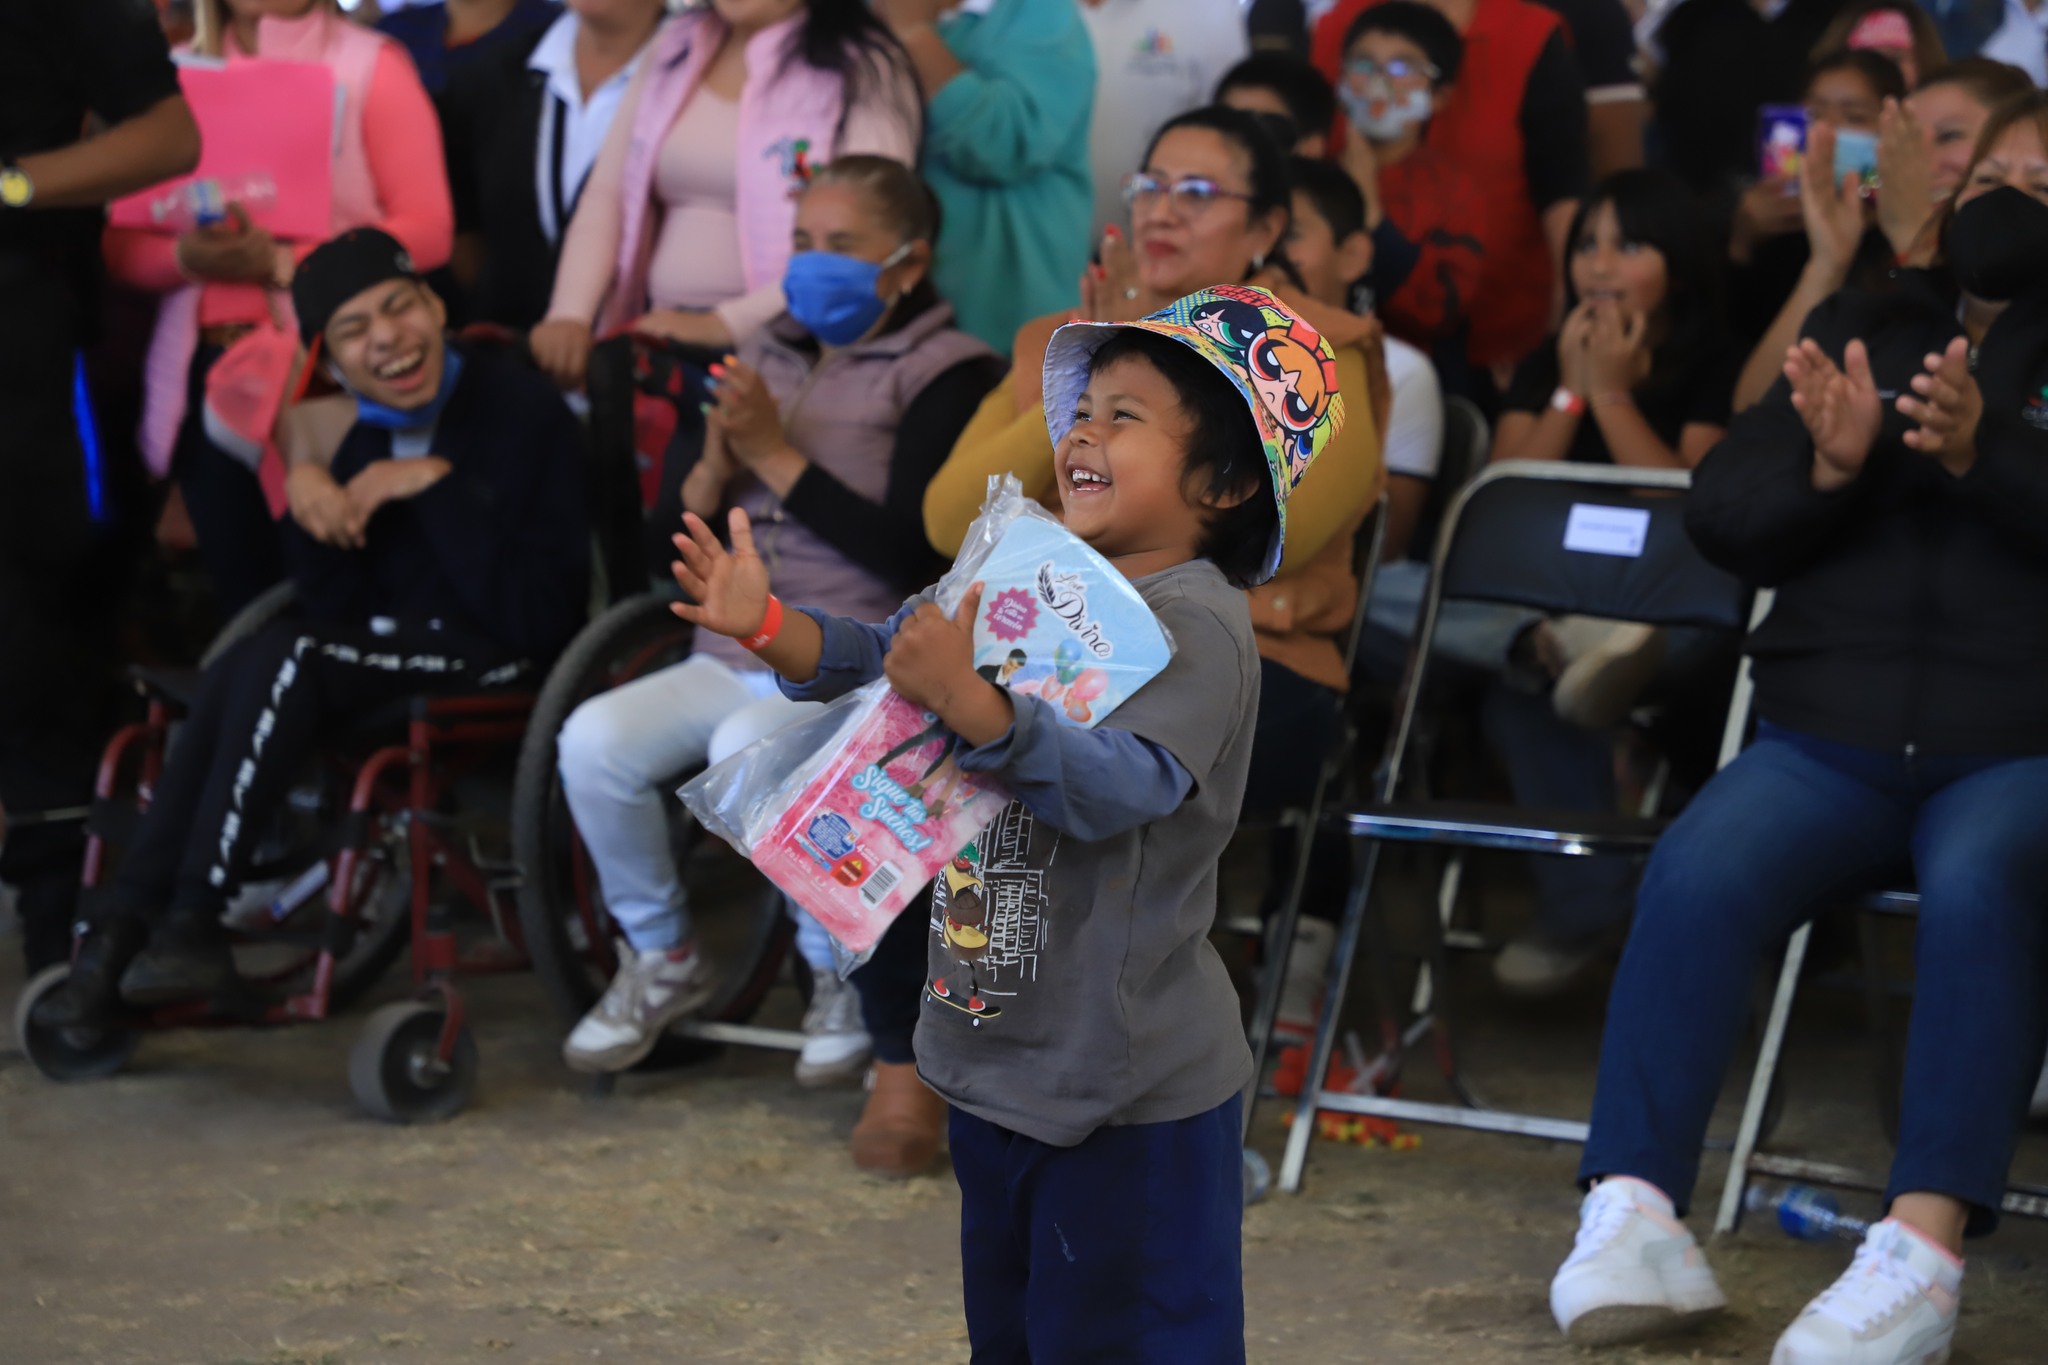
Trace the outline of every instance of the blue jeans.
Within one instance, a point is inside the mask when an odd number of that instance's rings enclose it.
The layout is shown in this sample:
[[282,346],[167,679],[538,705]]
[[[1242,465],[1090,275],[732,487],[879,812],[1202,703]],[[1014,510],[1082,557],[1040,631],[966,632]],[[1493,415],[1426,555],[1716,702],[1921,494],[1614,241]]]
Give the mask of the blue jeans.
[[1240,1096],[1215,1108],[1179,1121],[1101,1127],[1074,1147],[1055,1147],[953,1108],[950,1121],[950,1155],[962,1194],[963,1291],[973,1365],[1242,1365],[1246,1361],[1241,1263],[1243,1192]]
[[1917,875],[1921,898],[1916,947],[1917,984],[1908,1037],[1899,1143],[1887,1193],[1938,1192],[1971,1205],[1970,1232],[1980,1234],[1994,1226],[2014,1145],[2044,1050],[2043,923],[2048,893],[2048,757],[1905,756],[1824,741],[1764,724],[1756,743],[1707,785],[1658,844],[1644,876],[1632,933],[1612,990],[1583,1179],[1628,1174],[1660,1187],[1684,1210],[1690,1201],[1708,1121],[1748,1006],[1758,960],[1815,913],[1852,895]]

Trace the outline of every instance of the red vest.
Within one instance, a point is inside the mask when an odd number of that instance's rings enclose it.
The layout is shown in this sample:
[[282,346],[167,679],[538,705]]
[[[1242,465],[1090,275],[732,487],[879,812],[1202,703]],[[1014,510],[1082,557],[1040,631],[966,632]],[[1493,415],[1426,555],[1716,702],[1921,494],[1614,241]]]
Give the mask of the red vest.
[[[1470,311],[1469,357],[1477,367],[1517,362],[1542,342],[1548,331],[1555,270],[1537,209],[1531,202],[1525,167],[1525,146],[1519,119],[1529,76],[1551,35],[1563,27],[1557,13],[1527,0],[1478,0],[1473,19],[1464,33],[1464,61],[1454,86],[1442,93],[1426,134],[1426,146],[1483,186],[1487,200],[1484,264],[1478,293]],[[1356,17],[1379,0],[1343,0],[1317,25],[1312,46],[1313,63],[1333,81],[1340,79],[1344,39]],[[1333,154],[1346,130],[1341,112],[1333,139]]]

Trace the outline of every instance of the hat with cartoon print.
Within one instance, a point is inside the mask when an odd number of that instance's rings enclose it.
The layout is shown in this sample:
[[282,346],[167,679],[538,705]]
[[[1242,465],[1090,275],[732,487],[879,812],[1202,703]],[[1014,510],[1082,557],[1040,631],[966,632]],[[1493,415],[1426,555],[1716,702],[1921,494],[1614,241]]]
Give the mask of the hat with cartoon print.
[[1346,406],[1338,390],[1335,351],[1317,329],[1268,290],[1252,286],[1218,286],[1196,292],[1145,318],[1123,323],[1072,322],[1057,329],[1048,345],[1043,366],[1043,398],[1048,432],[1056,448],[1073,424],[1076,406],[1087,385],[1092,355],[1121,329],[1136,328],[1169,337],[1193,349],[1232,382],[1249,407],[1263,447],[1279,518],[1260,581],[1276,574],[1284,552],[1287,500],[1310,466],[1343,426]]

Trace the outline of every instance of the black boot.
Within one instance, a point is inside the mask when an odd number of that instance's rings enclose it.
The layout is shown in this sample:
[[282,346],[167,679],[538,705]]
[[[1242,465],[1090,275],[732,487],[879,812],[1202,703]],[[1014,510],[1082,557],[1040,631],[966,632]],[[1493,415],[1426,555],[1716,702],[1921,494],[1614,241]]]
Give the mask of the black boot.
[[135,957],[120,980],[120,996],[131,1006],[146,1008],[229,994],[237,989],[239,981],[227,935],[216,911],[197,913],[173,912],[152,935],[148,947]]
[[32,1017],[37,1026],[55,1029],[104,1027],[118,1019],[122,1011],[119,983],[126,969],[149,938],[147,923],[139,917],[123,913],[91,926],[82,938],[64,984],[35,1004]]

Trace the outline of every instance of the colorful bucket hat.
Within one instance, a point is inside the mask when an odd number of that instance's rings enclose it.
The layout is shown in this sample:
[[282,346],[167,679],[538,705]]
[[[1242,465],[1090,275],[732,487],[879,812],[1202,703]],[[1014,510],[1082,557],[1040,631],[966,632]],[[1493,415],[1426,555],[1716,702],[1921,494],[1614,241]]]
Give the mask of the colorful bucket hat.
[[1315,459],[1342,428],[1345,411],[1333,349],[1316,329],[1268,290],[1251,286],[1218,286],[1196,292],[1141,320],[1123,323],[1074,322],[1058,328],[1047,347],[1043,369],[1043,395],[1048,432],[1056,447],[1072,426],[1076,405],[1087,385],[1090,359],[1120,329],[1138,328],[1171,338],[1193,349],[1233,383],[1249,407],[1261,438],[1280,521],[1260,581],[1270,579],[1279,567],[1284,549],[1287,499]]

